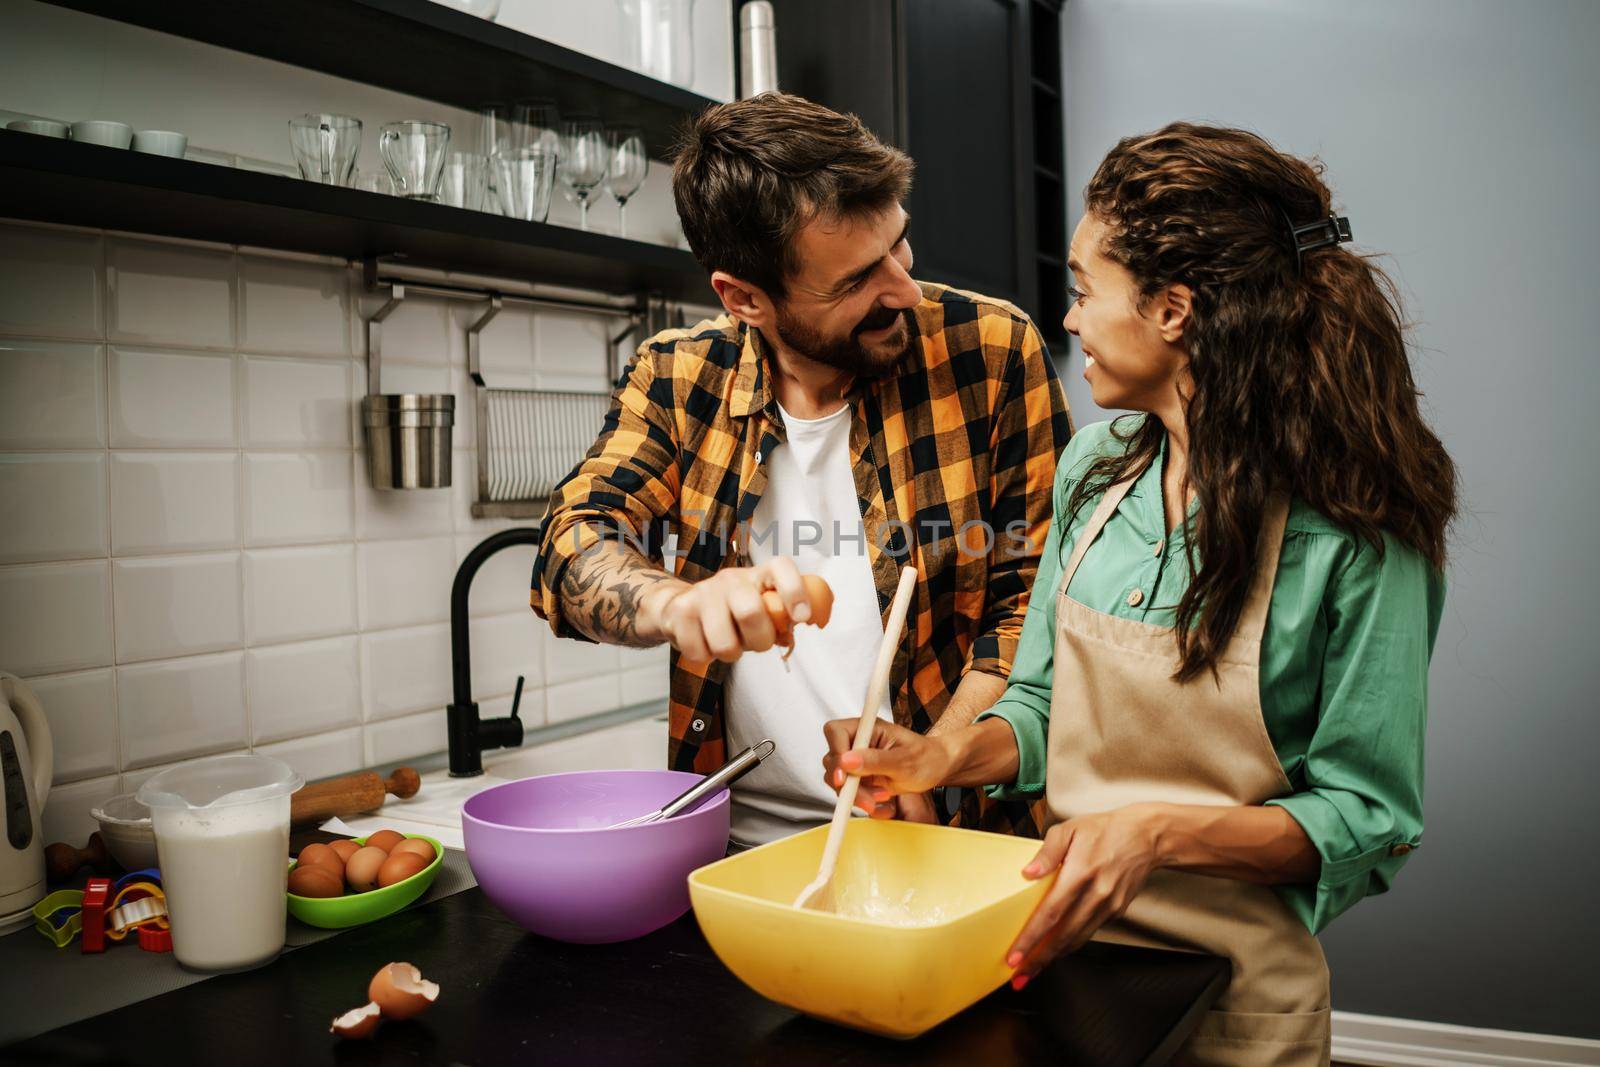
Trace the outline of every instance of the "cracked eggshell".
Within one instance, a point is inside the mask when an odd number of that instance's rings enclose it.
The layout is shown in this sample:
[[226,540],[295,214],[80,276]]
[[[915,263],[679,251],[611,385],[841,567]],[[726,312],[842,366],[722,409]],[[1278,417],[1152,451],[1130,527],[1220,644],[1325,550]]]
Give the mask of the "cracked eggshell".
[[375,1031],[382,1018],[381,1007],[376,1003],[370,1002],[362,1007],[348,1011],[332,1020],[330,1032],[342,1038],[353,1039],[367,1038]]
[[428,1008],[437,998],[441,988],[435,983],[425,980],[414,965],[404,962],[385,964],[369,983],[369,998],[379,1006],[385,1018],[397,1021],[412,1018]]

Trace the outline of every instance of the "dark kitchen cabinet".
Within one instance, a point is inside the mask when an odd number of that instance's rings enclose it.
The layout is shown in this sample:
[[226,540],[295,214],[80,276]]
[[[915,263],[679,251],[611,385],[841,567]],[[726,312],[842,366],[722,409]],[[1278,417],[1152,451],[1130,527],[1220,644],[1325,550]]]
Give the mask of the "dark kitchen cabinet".
[[779,83],[785,89],[859,116],[875,133],[912,154],[918,167],[910,202],[917,276],[1013,300],[1033,317],[1048,340],[1059,341],[1064,310],[1065,204],[1059,9],[1057,0],[774,0]]

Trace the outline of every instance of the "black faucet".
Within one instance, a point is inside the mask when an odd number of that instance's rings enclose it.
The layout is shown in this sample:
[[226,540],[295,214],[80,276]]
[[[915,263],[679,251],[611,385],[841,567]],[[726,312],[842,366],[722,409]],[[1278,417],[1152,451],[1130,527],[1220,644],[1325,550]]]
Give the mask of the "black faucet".
[[518,676],[510,717],[480,720],[478,705],[472,700],[469,637],[469,594],[472,581],[482,564],[497,551],[515,545],[538,545],[542,536],[539,527],[519,527],[498,532],[487,537],[470,551],[460,565],[454,580],[451,597],[451,616],[453,699],[447,710],[447,721],[450,775],[456,778],[483,774],[481,754],[486,749],[521,746],[524,728],[518,714],[524,679]]

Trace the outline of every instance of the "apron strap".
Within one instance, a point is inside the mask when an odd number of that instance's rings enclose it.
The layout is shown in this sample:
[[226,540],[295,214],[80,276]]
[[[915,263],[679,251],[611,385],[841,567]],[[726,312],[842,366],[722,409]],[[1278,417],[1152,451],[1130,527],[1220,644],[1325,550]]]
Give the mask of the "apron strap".
[[1062,576],[1060,590],[1065,592],[1088,549],[1142,472],[1134,473],[1107,489],[1077,541]]
[[1249,592],[1235,629],[1235,637],[1259,643],[1264,631],[1279,560],[1290,502],[1288,496],[1281,492],[1273,492],[1268,498],[1264,508],[1257,550],[1257,564]]

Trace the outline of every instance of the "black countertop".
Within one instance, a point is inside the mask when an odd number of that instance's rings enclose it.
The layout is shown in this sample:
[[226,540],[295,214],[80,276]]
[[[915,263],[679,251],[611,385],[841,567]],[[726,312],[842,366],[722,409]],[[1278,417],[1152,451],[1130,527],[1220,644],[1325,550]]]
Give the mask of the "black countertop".
[[[228,1063],[300,1067],[329,1063],[429,1063],[479,1065],[517,1063],[742,1064],[1143,1064],[1164,1062],[1226,985],[1230,965],[1220,958],[1093,944],[1047,969],[1020,994],[1005,988],[915,1041],[897,1042],[815,1021],[766,1000],[740,983],[710,951],[691,914],[642,940],[603,946],[570,945],[526,934],[474,888],[291,952],[253,972],[218,976],[0,1049],[2,1063],[69,1065],[147,1064],[158,1067]],[[407,959],[442,987],[438,1002],[417,1020],[384,1024],[370,1041],[339,1041],[327,1032],[332,1016],[365,1003],[367,983],[379,965]]]

